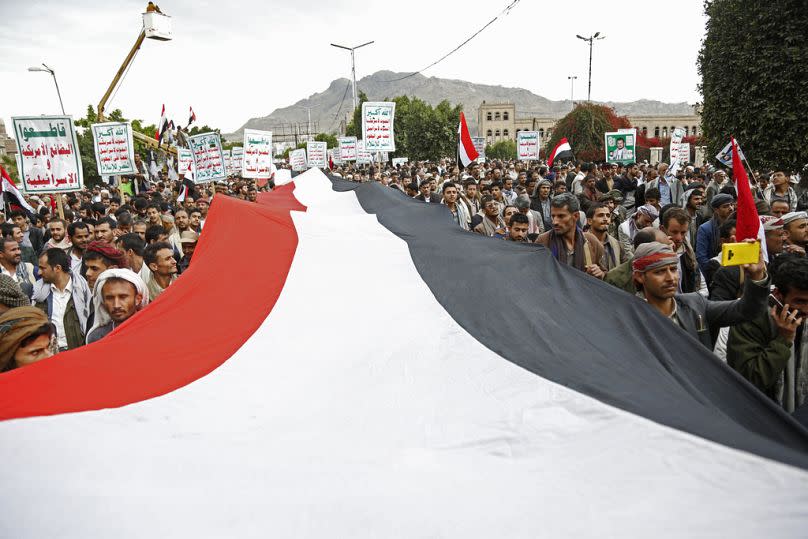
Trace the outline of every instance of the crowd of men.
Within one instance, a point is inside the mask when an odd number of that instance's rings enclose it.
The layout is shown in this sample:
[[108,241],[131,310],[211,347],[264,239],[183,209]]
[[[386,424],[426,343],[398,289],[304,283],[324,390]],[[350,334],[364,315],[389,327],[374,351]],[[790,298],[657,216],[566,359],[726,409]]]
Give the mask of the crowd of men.
[[[704,345],[790,413],[802,405],[808,392],[808,336],[804,336],[804,321],[808,306],[808,179],[782,168],[752,175],[750,185],[765,236],[759,261],[742,265],[722,266],[722,245],[736,242],[736,189],[726,170],[705,165],[681,167],[672,175],[666,165],[573,162],[550,168],[542,163],[495,160],[461,169],[449,159],[431,163],[335,167],[332,174],[353,181],[378,183],[420,203],[441,205],[455,224],[466,231],[506,241],[539,243],[559,262],[625,291],[650,305],[686,333]],[[64,218],[57,217],[53,201],[34,196],[27,199],[34,211],[16,209],[3,216],[0,267],[0,357],[0,370],[6,371],[99,340],[154,300],[188,270],[213,197],[224,195],[255,202],[260,191],[272,189],[272,181],[260,187],[253,181],[236,178],[178,197],[184,183],[131,178],[116,189],[98,187],[64,196]]]

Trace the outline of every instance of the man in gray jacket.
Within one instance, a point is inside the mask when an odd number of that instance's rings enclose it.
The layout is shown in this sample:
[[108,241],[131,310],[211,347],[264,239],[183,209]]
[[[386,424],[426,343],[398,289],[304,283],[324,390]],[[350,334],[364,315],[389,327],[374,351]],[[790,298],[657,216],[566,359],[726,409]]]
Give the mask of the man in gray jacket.
[[741,267],[747,273],[743,293],[740,299],[732,301],[711,301],[698,293],[677,294],[679,279],[678,270],[678,256],[669,246],[656,242],[652,242],[638,246],[632,259],[633,277],[640,295],[649,304],[712,351],[714,345],[711,331],[719,327],[730,326],[751,320],[766,312],[766,303],[769,290],[769,279],[766,273],[766,267],[761,257],[756,264],[746,264]]

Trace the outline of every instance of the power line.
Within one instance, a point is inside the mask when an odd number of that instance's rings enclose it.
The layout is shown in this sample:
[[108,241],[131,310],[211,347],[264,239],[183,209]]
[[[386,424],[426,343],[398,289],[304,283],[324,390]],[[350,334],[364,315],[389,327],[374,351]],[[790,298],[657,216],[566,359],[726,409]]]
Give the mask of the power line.
[[349,80],[340,103],[337,113],[336,113],[329,132],[333,131],[333,130],[337,123],[337,120],[341,111],[341,109],[347,95],[348,90],[351,86],[351,81]]
[[454,49],[439,59],[418,71],[409,74],[402,77],[390,80],[380,81],[387,83],[403,80],[418,74],[438,64],[459,50],[496,21],[501,16],[506,16],[516,5],[521,0],[513,0],[505,9],[487,23]]

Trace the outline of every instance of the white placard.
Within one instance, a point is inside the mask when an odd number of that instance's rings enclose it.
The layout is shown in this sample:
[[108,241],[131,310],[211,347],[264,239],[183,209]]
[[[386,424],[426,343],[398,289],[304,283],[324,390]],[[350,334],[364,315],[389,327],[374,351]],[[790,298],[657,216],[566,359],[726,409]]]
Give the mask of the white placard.
[[231,154],[231,150],[227,149],[222,151],[225,167],[228,176],[233,173],[232,166]]
[[318,141],[308,141],[306,151],[308,166],[310,168],[318,167],[319,168],[327,168],[328,164],[327,143]]
[[358,165],[365,164],[371,164],[373,161],[373,155],[365,147],[364,140],[358,140],[357,143],[356,162]]
[[357,137],[339,137],[338,142],[340,161],[344,162],[347,161],[355,161],[357,158]]
[[392,165],[395,167],[408,163],[408,158],[406,157],[400,157],[396,158],[392,158]]
[[540,153],[540,135],[538,131],[520,131],[517,135],[517,154],[518,160],[538,160]]
[[234,146],[231,150],[231,158],[232,174],[240,174],[242,169],[243,163],[243,147]]
[[131,126],[128,122],[109,122],[91,125],[98,173],[102,176],[135,174],[136,170],[134,162],[134,147]]
[[307,170],[306,154],[306,150],[302,148],[300,149],[296,149],[290,152],[289,156],[289,160],[293,171],[301,172]]
[[244,154],[242,168],[242,177],[247,178],[270,178],[272,165],[272,132],[249,129],[244,129]]
[[24,191],[28,193],[49,193],[77,191],[83,189],[83,173],[75,131],[71,116],[37,116],[35,117],[12,117],[12,123],[19,153],[18,168]]
[[177,161],[177,172],[181,179],[188,172],[194,172],[193,163],[193,153],[190,149],[182,148],[177,148],[177,154],[178,152]]
[[366,102],[362,104],[362,138],[365,142],[365,147],[368,152],[374,153],[384,151],[391,152],[395,152],[394,126],[395,108],[395,102]]
[[199,184],[222,179],[226,179],[227,175],[226,167],[221,142],[220,135],[214,132],[210,132],[193,136],[189,138],[189,145],[193,153],[195,173],[194,179],[195,183]]

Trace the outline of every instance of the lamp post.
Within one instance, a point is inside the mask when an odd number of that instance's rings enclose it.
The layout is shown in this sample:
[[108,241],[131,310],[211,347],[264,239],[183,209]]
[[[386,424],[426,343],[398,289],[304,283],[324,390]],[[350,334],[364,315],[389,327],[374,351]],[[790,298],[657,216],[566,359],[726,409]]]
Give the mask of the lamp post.
[[41,67],[35,66],[27,68],[29,72],[46,72],[52,75],[56,88],[58,98],[59,98],[61,110],[63,115],[65,115],[65,112],[57,80],[55,74],[54,70],[53,70],[43,63]]
[[571,87],[571,91],[570,98],[572,108],[574,109],[574,83],[576,79],[577,81],[577,76],[568,76],[568,80],[570,80]]
[[592,58],[593,44],[594,40],[601,40],[605,38],[605,36],[601,36],[599,31],[587,38],[580,35],[576,35],[577,38],[589,43],[589,73],[588,86],[587,101],[591,101],[591,84],[592,62]]
[[358,107],[357,98],[356,80],[355,69],[355,55],[354,51],[357,49],[374,43],[376,41],[372,41],[353,47],[349,47],[332,43],[331,46],[351,51],[352,73],[352,81],[353,101],[353,105],[354,111]]
[[306,110],[307,111],[308,119],[307,135],[310,139],[311,137],[311,109],[316,107],[320,105],[311,105],[307,106],[298,106],[298,107]]

